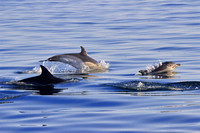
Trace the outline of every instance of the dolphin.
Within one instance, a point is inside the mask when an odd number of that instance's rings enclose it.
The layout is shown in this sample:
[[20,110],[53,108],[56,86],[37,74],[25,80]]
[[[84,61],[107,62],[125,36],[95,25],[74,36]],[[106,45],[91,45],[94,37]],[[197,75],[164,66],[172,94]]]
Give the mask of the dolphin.
[[155,74],[166,73],[171,72],[177,67],[181,65],[182,64],[177,64],[173,62],[165,62],[161,64],[155,68],[149,71],[147,70],[140,70],[139,73],[143,74],[141,75]]
[[31,84],[42,85],[49,85],[58,83],[65,82],[66,80],[59,78],[56,77],[51,74],[44,66],[40,65],[41,69],[42,69],[42,73],[38,76],[33,77],[24,79],[23,80],[19,80],[18,82],[31,83]]
[[82,52],[78,53],[62,54],[53,56],[43,61],[56,61],[68,64],[74,67],[79,70],[82,70],[86,68],[87,66],[90,69],[101,69],[102,67],[102,65],[101,65],[94,59],[88,56],[88,55],[85,49],[81,46],[80,45],[81,51]]

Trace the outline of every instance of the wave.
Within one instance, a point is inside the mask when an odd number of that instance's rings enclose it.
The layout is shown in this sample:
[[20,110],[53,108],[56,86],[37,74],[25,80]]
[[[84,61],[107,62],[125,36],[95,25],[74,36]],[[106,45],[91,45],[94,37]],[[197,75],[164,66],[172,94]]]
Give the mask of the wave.
[[129,89],[137,91],[153,91],[170,90],[194,90],[199,89],[200,85],[200,82],[198,81],[188,81],[182,82],[166,83],[158,83],[154,82],[140,81],[127,81],[129,82],[114,83],[106,84],[110,86],[117,87],[127,89]]
[[8,92],[3,91],[5,92],[0,92],[0,104],[5,103],[7,103],[3,101],[6,100],[15,98],[28,95],[32,93],[24,92],[20,92],[6,91]]

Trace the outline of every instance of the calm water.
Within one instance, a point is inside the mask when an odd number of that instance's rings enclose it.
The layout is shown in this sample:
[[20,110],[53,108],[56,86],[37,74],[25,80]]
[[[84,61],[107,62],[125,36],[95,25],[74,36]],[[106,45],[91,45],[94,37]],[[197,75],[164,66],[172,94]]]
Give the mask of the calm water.
[[[29,71],[41,64],[39,61],[47,58],[53,55],[64,53],[75,53],[80,51],[80,46],[84,46],[90,56],[99,61],[104,60],[110,64],[109,71],[102,73],[91,73],[88,78],[80,78],[79,76],[80,81],[55,85],[55,87],[49,88],[38,88],[32,89],[28,87],[19,88],[18,86],[0,85],[0,132],[8,133],[17,132],[45,132],[52,133],[56,132],[63,133],[70,132],[100,133],[104,132],[108,133],[147,132],[165,132],[167,133],[200,132],[200,90],[180,91],[136,91],[113,87],[104,85],[107,83],[118,83],[124,81],[128,81],[141,80],[165,83],[169,82],[188,81],[200,81],[200,42],[199,38],[200,34],[200,1],[194,0],[175,0],[171,1],[161,0],[142,0],[138,1],[130,0],[113,0],[109,1],[103,0],[94,1],[88,0],[70,0],[66,1],[62,0],[55,1],[49,0],[36,0],[32,1],[28,0],[0,1],[0,29],[1,33],[0,42],[0,82],[7,81],[18,80],[34,76],[39,74],[18,74],[17,72]],[[144,68],[148,65],[160,61],[172,61],[183,64],[174,70],[178,73],[175,76],[168,79],[156,79],[150,76],[133,76],[137,71]]]

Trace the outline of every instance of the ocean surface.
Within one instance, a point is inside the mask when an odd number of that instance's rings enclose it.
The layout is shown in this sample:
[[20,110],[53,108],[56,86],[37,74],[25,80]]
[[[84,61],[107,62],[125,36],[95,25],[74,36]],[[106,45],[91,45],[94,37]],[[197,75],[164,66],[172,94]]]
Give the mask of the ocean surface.
[[[28,0],[2,0],[0,6],[0,98],[0,132],[5,133],[20,133],[24,132],[29,133],[56,133],[147,133],[195,133],[200,132],[200,82],[200,37],[200,1],[196,0],[136,0],[98,0],[94,1],[90,0],[36,0],[32,1]],[[87,75],[70,75],[66,74],[67,70],[73,73],[74,68],[68,65],[48,62],[38,62],[44,60],[54,55],[68,53],[80,53],[80,46],[83,46],[91,57],[99,61],[105,61],[109,67],[107,71],[91,73]],[[56,85],[49,87],[44,87],[17,86],[7,83],[39,75],[39,67],[42,63],[48,68],[57,65],[57,71],[51,71],[56,77],[71,77],[75,81]],[[176,68],[173,76],[166,77],[146,76],[139,76],[135,75],[139,70],[147,68],[146,66],[165,61],[171,61],[182,64]],[[151,83],[151,87],[160,84],[177,84],[181,86],[183,82],[187,82],[183,86],[181,90],[165,89],[157,87],[154,89],[138,90],[133,87],[127,88],[123,86],[136,82],[137,84],[146,83]]]

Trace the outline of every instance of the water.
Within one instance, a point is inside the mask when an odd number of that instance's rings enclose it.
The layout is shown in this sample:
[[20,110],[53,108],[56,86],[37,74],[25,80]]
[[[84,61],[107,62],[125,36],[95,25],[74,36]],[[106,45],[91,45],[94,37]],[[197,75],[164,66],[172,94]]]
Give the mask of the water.
[[[200,29],[200,1],[193,0],[176,0],[172,1],[160,0],[155,1],[151,0],[142,0],[138,1],[128,0],[124,1],[120,0],[115,0],[111,1],[101,0],[96,1],[84,0],[80,1],[76,0],[67,1],[61,0],[57,1],[47,0],[43,1],[39,0],[32,1],[26,0],[14,0],[10,1],[1,1],[0,8],[0,29],[1,33],[0,42],[0,65],[0,82],[18,80],[38,75],[38,73],[20,74],[17,72],[31,71],[35,68],[39,67],[40,61],[57,54],[68,53],[75,53],[80,51],[80,46],[84,46],[90,56],[99,61],[103,60],[110,64],[109,71],[101,73],[92,73],[85,77],[78,77],[79,81],[55,85],[54,87],[41,88],[19,87],[0,84],[0,120],[0,131],[5,133],[22,132],[47,132],[51,133],[58,132],[62,133],[71,132],[85,132],[89,133],[100,132],[114,133],[131,132],[164,132],[168,133],[199,132],[200,118],[199,114],[200,108],[200,89],[195,89],[184,91],[167,90],[145,91],[137,91],[109,86],[104,84],[127,82],[138,80],[147,82],[166,83],[185,81],[199,81],[200,77],[200,63],[199,59],[200,55],[200,47],[199,43]],[[144,69],[149,65],[159,62],[160,61],[173,61],[182,65],[174,70],[178,73],[170,78],[164,78],[157,79],[151,76],[134,76],[139,70]],[[65,76],[65,74],[60,74],[56,76]]]

